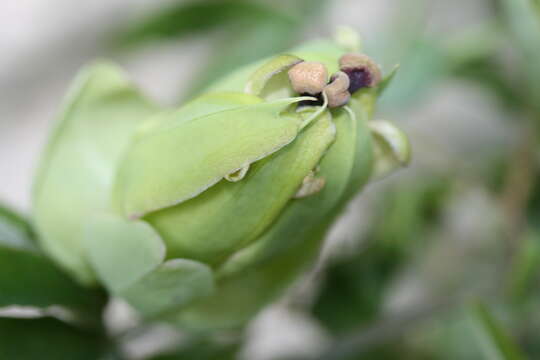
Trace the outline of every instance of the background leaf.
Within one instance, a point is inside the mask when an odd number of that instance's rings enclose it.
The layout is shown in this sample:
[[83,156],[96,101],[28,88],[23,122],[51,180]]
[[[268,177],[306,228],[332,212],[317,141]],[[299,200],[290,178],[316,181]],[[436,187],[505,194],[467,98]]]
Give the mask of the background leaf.
[[500,359],[503,360],[525,360],[527,358],[508,335],[505,330],[495,317],[491,313],[488,307],[480,302],[472,306],[472,315],[480,330],[481,341],[480,343],[483,347],[486,360]]
[[89,317],[95,316],[104,304],[106,297],[100,290],[84,288],[79,285],[42,254],[27,235],[31,234],[30,226],[19,216],[11,212],[7,208],[3,208],[0,214],[0,307],[13,305],[32,306],[43,308],[54,305],[64,306],[70,309],[79,311]]
[[99,335],[72,327],[54,318],[23,319],[15,318],[0,318],[0,358],[8,360],[95,360],[99,359],[104,353],[106,343]]

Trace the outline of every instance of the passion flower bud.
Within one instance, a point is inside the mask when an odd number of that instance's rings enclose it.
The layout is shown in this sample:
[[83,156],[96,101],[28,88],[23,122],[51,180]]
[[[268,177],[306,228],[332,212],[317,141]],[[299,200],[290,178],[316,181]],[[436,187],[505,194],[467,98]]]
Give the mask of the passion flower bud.
[[306,94],[315,95],[322,92],[327,83],[328,77],[328,73],[325,65],[318,62],[302,62],[292,67],[288,72],[288,74],[293,90],[300,94]]
[[345,105],[349,100],[351,96],[348,90],[350,85],[350,80],[347,74],[341,71],[333,75],[329,84],[323,90],[328,99],[328,107],[331,108],[339,107]]
[[351,94],[362,88],[370,88],[378,85],[382,79],[382,74],[379,66],[370,58],[366,55],[362,54],[351,53],[341,56],[339,61],[340,69],[349,76],[350,82],[349,91]]
[[[409,146],[403,134],[387,123],[370,126],[368,122],[379,91],[367,92],[357,99],[351,98],[348,89],[362,77],[351,76],[364,69],[371,77],[362,79],[364,85],[374,85],[380,78],[368,64],[349,66],[356,57],[342,56],[347,50],[333,43],[317,42],[236,71],[193,100],[173,110],[163,108],[151,102],[139,92],[117,67],[109,64],[98,64],[87,68],[77,80],[59,124],[48,143],[35,184],[34,199],[35,222],[43,249],[81,283],[89,286],[102,285],[112,294],[125,300],[145,317],[162,319],[189,328],[201,330],[236,327],[245,323],[278,295],[316,258],[325,235],[344,206],[373,177],[408,162]],[[343,72],[336,72],[329,84],[327,69],[337,70],[339,65],[346,65]],[[297,106],[308,100],[312,106]]]

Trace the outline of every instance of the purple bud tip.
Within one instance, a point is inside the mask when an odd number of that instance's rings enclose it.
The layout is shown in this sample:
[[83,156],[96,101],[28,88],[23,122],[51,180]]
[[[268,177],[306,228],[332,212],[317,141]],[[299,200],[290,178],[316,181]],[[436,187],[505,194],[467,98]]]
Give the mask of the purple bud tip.
[[350,84],[348,90],[351,94],[362,88],[371,87],[373,83],[373,77],[368,68],[366,66],[361,68],[350,68],[342,69],[348,76],[350,80]]

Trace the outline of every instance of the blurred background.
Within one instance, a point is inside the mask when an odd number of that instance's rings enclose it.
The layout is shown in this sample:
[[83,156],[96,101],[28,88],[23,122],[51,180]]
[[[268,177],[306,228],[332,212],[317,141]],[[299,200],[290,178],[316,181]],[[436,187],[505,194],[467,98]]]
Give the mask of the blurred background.
[[105,1],[25,0],[0,2],[0,202],[29,213],[32,176],[43,145],[69,83],[82,65],[103,56],[121,64],[146,94],[164,104],[178,104],[197,93],[205,85],[234,68],[281,51],[306,40],[332,35],[337,26],[348,25],[362,34],[365,51],[388,71],[397,63],[402,64],[396,79],[382,99],[376,118],[391,119],[411,137],[415,158],[409,168],[369,186],[350,206],[333,231],[316,269],[304,276],[283,298],[260,314],[243,334],[224,334],[214,337],[192,337],[162,325],[140,328],[127,309],[115,303],[109,309],[111,331],[120,339],[125,352],[135,359],[222,359],[285,360],[355,359],[540,359],[540,285],[540,185],[538,169],[540,164],[540,0],[333,0],[243,0],[111,0]]

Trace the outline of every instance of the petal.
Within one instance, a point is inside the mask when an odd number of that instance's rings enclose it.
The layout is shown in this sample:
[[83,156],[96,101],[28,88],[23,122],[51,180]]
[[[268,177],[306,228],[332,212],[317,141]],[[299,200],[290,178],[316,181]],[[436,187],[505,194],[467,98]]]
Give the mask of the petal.
[[223,181],[216,185],[197,197],[174,207],[151,214],[146,218],[162,236],[167,244],[168,257],[190,258],[211,263],[219,261],[250,242],[257,237],[271,224],[294,195],[305,177],[318,163],[330,144],[335,140],[335,128],[327,111],[310,125],[291,143],[272,155],[253,164],[244,179],[234,183]]
[[140,136],[132,143],[120,167],[115,187],[116,204],[123,215],[130,218],[138,218],[150,212],[179,204],[198,195],[219,181],[227,175],[271,154],[294,140],[300,128],[302,120],[301,116],[290,114],[281,114],[288,106],[306,98],[288,98],[280,101],[243,106],[195,118],[189,121],[173,114],[166,126],[151,129]]
[[34,193],[34,214],[39,238],[46,251],[50,254],[64,267],[75,273],[79,280],[86,283],[93,282],[94,275],[85,260],[82,242],[85,222],[93,214],[108,208],[110,203],[110,189],[120,156],[124,151],[137,126],[159,109],[147,101],[133,86],[119,69],[107,63],[98,63],[85,69],[77,79],[68,97],[68,101],[58,124],[46,149],[35,184]]

